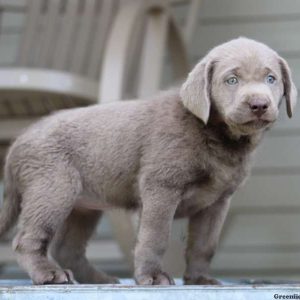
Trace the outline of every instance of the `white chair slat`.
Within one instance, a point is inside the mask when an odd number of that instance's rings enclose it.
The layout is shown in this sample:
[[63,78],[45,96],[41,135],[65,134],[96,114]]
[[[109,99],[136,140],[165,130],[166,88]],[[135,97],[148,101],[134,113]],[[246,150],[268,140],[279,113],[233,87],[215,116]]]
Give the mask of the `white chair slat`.
[[[39,33],[38,28],[39,30],[40,13],[45,0],[27,0],[27,9],[28,9],[25,27],[21,37],[21,41],[19,49],[19,53],[17,61],[17,65],[22,66],[31,66],[33,63],[33,59],[35,54],[38,47]],[[32,46],[35,45],[35,47]]]
[[134,97],[138,97],[138,90],[140,74],[139,73],[140,66],[143,46],[145,39],[146,27],[147,23],[146,12],[142,12],[137,18],[135,22],[135,26],[132,28],[130,40],[130,49],[127,54],[126,63],[128,67],[126,71],[126,76],[124,79],[124,91],[123,98],[126,99]]
[[97,17],[97,15],[95,12],[96,6],[96,0],[85,0],[82,5],[83,11],[81,11],[80,26],[79,25],[75,43],[73,47],[72,60],[70,68],[70,71],[76,73],[81,73],[84,68],[84,60],[85,56],[89,51],[91,43],[90,38],[91,40],[91,34],[94,29],[93,27],[92,29],[93,19]]
[[128,57],[129,57],[133,39],[133,33],[136,27],[137,21],[141,13],[143,13],[144,2],[140,1],[129,0],[127,1],[122,1],[114,22],[107,43],[108,44],[105,48],[102,67],[101,68],[101,77],[99,91],[98,101],[103,103],[120,100],[123,98],[126,77],[128,70]]
[[53,54],[52,68],[58,70],[66,70],[69,64],[70,56],[70,52],[72,49],[72,43],[74,39],[76,32],[75,24],[78,17],[78,11],[79,5],[80,0],[70,0],[66,2],[65,12],[59,17],[61,18],[60,23],[60,33],[57,39],[56,43],[56,47]]
[[191,0],[191,4],[189,6],[186,23],[185,25],[184,32],[185,41],[187,45],[191,44],[193,42],[192,38],[193,39],[194,32],[197,27],[198,22],[199,14],[200,7],[203,1],[204,0]]
[[164,50],[166,46],[167,37],[168,21],[168,12],[166,9],[160,10],[157,9],[149,12],[147,16],[145,39],[143,45],[139,76],[138,96],[143,97],[148,96],[156,92],[160,87],[161,77],[164,55]]
[[47,66],[56,44],[56,38],[59,31],[58,25],[59,11],[63,0],[48,0],[47,3],[46,10],[43,16],[42,29],[41,45],[38,57],[34,64],[39,67],[47,67]]
[[87,76],[93,78],[98,78],[101,64],[101,60],[106,40],[110,30],[113,20],[113,18],[118,8],[118,1],[108,0],[102,0],[101,5],[97,7],[98,11],[97,12],[97,16],[94,20],[94,25],[92,46],[90,50],[90,54],[87,60],[87,68],[86,72]]

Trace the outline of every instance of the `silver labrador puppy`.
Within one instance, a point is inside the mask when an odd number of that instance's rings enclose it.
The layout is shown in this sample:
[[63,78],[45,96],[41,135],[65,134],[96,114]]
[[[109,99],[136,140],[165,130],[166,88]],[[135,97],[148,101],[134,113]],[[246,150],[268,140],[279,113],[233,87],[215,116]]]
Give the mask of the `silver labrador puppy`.
[[[8,152],[5,168],[5,197],[0,216],[0,234],[4,233],[19,217],[18,232],[13,242],[18,260],[36,284],[71,282],[73,275],[78,282],[99,283],[116,282],[116,279],[94,269],[85,258],[85,247],[103,210],[108,207],[136,208],[142,210],[135,253],[135,279],[138,284],[172,284],[173,280],[162,269],[162,258],[166,249],[173,219],[179,217],[189,217],[189,235],[186,254],[187,265],[184,277],[186,284],[213,284],[218,282],[208,276],[209,263],[214,253],[229,205],[230,198],[247,176],[252,154],[263,134],[276,120],[281,102],[285,98],[288,116],[291,117],[297,97],[290,70],[285,60],[264,44],[244,38],[238,38],[212,49],[193,69],[179,91],[172,91],[159,95],[150,101],[132,101],[86,107],[59,112],[43,119],[31,127],[15,141]],[[52,254],[55,262],[48,261],[48,251]],[[90,209],[98,206],[99,210]]]

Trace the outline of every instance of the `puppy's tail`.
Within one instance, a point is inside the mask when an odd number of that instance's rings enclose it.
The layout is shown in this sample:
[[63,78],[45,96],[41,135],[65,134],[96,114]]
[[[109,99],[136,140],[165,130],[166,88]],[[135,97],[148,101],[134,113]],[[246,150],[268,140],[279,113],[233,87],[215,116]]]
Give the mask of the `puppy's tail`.
[[4,193],[3,202],[0,211],[0,237],[10,229],[15,223],[20,212],[20,196],[17,192],[17,188],[15,185],[14,179],[10,171],[8,166],[6,164],[4,175]]

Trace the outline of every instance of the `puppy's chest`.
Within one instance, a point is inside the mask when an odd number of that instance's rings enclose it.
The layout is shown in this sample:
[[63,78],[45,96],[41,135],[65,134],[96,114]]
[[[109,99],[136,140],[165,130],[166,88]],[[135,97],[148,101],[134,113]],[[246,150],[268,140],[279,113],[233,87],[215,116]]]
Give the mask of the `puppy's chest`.
[[249,167],[249,163],[245,160],[241,160],[237,165],[227,165],[218,160],[217,160],[208,165],[207,174],[204,179],[200,179],[189,186],[187,188],[183,195],[182,200],[176,212],[176,217],[185,217],[195,213],[196,212],[207,207],[217,201],[224,198],[231,196],[247,177]]

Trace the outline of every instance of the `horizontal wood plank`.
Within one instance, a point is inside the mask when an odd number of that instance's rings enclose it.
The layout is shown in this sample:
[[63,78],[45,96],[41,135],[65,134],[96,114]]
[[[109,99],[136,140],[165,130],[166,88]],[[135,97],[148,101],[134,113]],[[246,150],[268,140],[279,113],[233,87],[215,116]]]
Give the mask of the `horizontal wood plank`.
[[1,32],[11,31],[20,32],[22,31],[24,24],[26,15],[25,12],[16,12],[4,11],[1,16]]
[[299,211],[292,211],[285,213],[258,213],[242,212],[232,216],[229,224],[223,239],[222,243],[223,247],[230,246],[232,250],[235,247],[246,247],[248,246],[253,248],[261,246],[275,247],[298,246],[300,245],[300,222]]
[[300,18],[296,21],[276,21],[265,23],[260,22],[231,24],[223,24],[199,25],[195,34],[194,43],[192,49],[192,53],[193,57],[203,57],[209,50],[215,46],[232,39],[241,36],[252,38],[265,43],[279,52],[285,54],[285,56],[292,56],[299,55],[300,47],[299,31],[300,23]]
[[280,0],[218,0],[203,0],[200,15],[201,13],[201,17],[210,18],[223,18],[225,17],[230,18],[238,16],[241,17],[246,17],[251,16],[253,17],[262,16],[287,15],[300,14],[300,5],[298,0],[285,0],[284,3]]
[[300,155],[299,151],[300,147],[300,138],[299,134],[294,136],[283,136],[279,137],[275,136],[269,136],[264,139],[262,143],[258,148],[257,152],[254,159],[256,168],[279,167],[288,167],[293,168],[300,165]]
[[6,12],[10,12],[23,13],[26,11],[27,5],[27,0],[0,0],[0,10],[5,13]]
[[232,202],[232,209],[243,209],[244,211],[250,208],[260,208],[266,210],[274,210],[282,208],[289,208],[292,210],[296,207],[300,210],[300,175],[283,175],[255,175],[250,177],[243,187],[241,187],[239,191],[237,191]]
[[266,270],[273,270],[274,275],[279,275],[283,276],[282,273],[283,272],[291,274],[293,270],[298,272],[300,267],[300,251],[289,253],[280,252],[276,253],[267,253],[246,252],[246,251],[238,253],[232,251],[230,252],[217,251],[215,258],[213,259],[212,266],[212,271],[222,271],[228,274],[231,271],[239,271],[239,275],[244,278],[246,272],[253,271],[257,276]]

